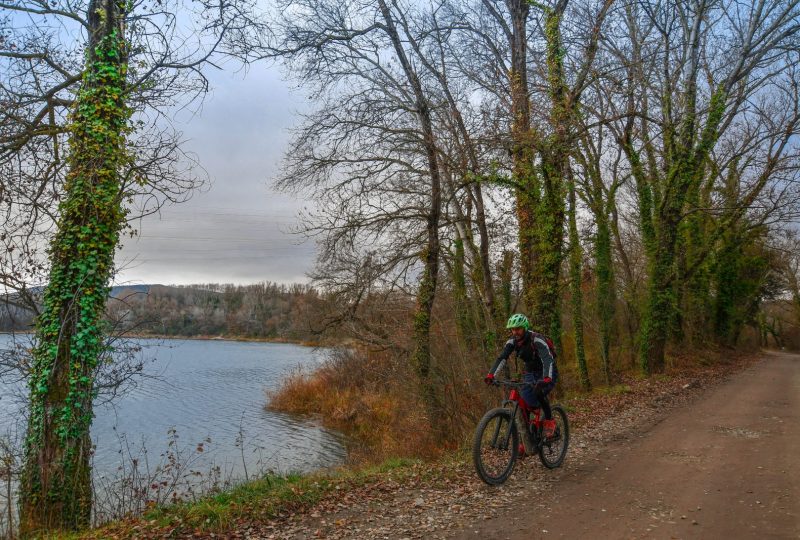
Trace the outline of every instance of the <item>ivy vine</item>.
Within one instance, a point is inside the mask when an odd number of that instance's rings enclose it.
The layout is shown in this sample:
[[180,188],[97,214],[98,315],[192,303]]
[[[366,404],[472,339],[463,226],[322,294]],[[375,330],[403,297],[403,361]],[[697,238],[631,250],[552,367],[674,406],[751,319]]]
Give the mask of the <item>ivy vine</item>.
[[[125,104],[127,59],[126,43],[120,29],[111,29],[89,51],[85,73],[70,120],[70,141],[69,170],[64,187],[65,196],[60,205],[57,232],[50,246],[51,277],[44,293],[43,308],[37,322],[37,345],[34,349],[29,387],[30,392],[29,419],[26,441],[26,465],[22,480],[21,507],[22,526],[57,526],[81,527],[89,523],[91,498],[88,477],[89,431],[93,416],[94,378],[104,347],[103,317],[116,248],[125,213],[122,208],[119,172],[127,160],[125,145],[131,111]],[[43,520],[42,515],[58,514],[62,515]]]

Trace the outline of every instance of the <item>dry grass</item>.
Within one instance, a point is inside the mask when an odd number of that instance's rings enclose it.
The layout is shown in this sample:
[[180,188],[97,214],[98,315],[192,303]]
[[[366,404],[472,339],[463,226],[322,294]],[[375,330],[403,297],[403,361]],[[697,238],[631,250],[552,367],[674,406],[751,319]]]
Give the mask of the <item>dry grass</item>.
[[397,372],[400,368],[382,354],[337,350],[326,363],[314,372],[296,371],[285,378],[277,390],[268,394],[268,409],[291,413],[318,416],[325,426],[341,432],[347,437],[348,453],[352,461],[375,463],[391,457],[427,457],[439,453],[426,428],[428,424],[417,405],[417,399],[407,387],[399,382],[404,380]]

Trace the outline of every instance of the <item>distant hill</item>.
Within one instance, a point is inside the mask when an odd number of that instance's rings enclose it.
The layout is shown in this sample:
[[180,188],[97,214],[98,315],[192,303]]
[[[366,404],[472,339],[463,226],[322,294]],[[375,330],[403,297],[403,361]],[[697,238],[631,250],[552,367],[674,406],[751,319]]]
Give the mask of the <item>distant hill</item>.
[[122,286],[115,286],[111,288],[110,297],[115,298],[128,296],[132,294],[146,294],[150,291],[151,287],[160,287],[160,285],[126,285]]

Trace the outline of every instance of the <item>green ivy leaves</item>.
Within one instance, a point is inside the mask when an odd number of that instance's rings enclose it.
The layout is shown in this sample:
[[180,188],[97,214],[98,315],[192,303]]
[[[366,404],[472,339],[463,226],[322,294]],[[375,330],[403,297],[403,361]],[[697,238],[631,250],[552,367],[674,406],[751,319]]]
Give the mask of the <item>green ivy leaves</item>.
[[[71,116],[69,170],[64,187],[66,194],[60,205],[58,231],[50,248],[51,270],[49,283],[45,291],[42,312],[37,321],[38,344],[33,353],[33,364],[29,384],[30,392],[29,423],[26,441],[26,470],[23,476],[24,497],[28,500],[76,501],[73,510],[83,510],[85,500],[70,493],[81,486],[79,477],[86,474],[89,430],[93,416],[94,376],[104,349],[103,316],[115,251],[125,216],[120,198],[120,169],[128,160],[125,143],[131,111],[124,102],[126,83],[126,44],[120,32],[113,31],[99,42],[87,64],[84,78]],[[58,473],[43,482],[39,458],[57,461],[43,466]]]

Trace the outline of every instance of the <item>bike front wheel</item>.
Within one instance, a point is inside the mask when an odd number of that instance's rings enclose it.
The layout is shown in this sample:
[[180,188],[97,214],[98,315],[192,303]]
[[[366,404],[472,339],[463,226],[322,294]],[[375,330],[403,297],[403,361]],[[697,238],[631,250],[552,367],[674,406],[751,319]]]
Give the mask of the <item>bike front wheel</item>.
[[560,406],[554,406],[552,409],[553,418],[556,422],[556,428],[553,437],[543,440],[539,448],[539,454],[542,464],[546,467],[551,469],[559,467],[563,462],[566,456],[569,442],[569,425],[567,415],[564,409]]
[[489,485],[498,485],[504,483],[512,473],[517,457],[519,441],[519,435],[513,420],[511,410],[504,408],[496,408],[487,412],[479,423],[474,436],[472,452],[474,465],[480,478]]

